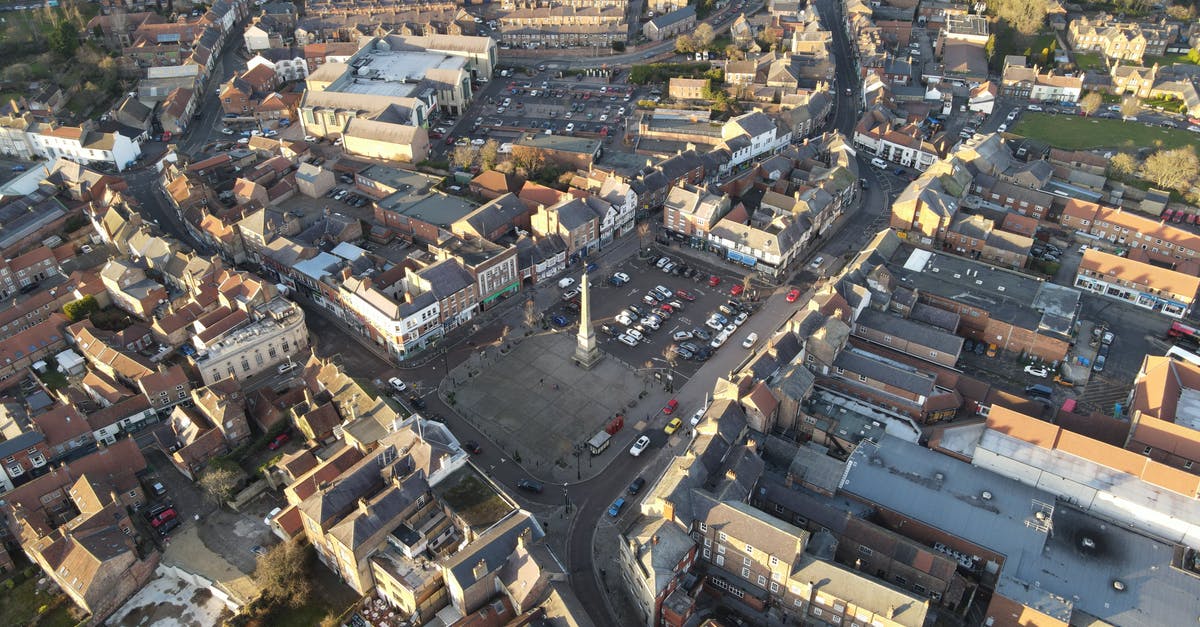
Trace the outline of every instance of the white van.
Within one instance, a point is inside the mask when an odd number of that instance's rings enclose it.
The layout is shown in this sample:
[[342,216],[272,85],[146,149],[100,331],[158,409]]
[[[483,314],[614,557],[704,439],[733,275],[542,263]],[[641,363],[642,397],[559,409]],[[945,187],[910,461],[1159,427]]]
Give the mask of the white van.
[[887,163],[883,159],[876,157],[871,160],[871,165],[877,168],[882,169],[887,169]]
[[562,289],[566,289],[570,287],[575,284],[575,279],[568,277],[564,277],[558,282],[558,286]]

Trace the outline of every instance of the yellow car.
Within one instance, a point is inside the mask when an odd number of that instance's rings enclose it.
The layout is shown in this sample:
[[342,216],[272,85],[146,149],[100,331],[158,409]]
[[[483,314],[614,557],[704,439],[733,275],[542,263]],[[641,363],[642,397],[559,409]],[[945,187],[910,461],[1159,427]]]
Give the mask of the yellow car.
[[668,423],[664,429],[665,433],[669,435],[675,433],[682,425],[682,420],[679,418],[674,418]]

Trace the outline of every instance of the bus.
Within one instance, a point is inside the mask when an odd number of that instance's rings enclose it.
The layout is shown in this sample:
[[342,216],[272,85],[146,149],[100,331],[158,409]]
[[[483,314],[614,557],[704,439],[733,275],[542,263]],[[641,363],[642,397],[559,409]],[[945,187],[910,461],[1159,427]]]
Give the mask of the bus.
[[1179,344],[1191,347],[1195,349],[1200,348],[1200,330],[1178,322],[1173,322],[1167,333],[1167,339]]

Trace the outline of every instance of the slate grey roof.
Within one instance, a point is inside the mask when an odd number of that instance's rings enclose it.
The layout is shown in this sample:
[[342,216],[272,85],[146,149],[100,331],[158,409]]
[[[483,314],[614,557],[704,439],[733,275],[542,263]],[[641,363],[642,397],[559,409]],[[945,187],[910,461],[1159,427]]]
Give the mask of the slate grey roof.
[[598,218],[596,214],[585,199],[576,197],[566,201],[553,209],[558,212],[559,222],[569,230],[574,230]]
[[660,29],[685,20],[690,17],[696,17],[696,12],[694,6],[687,6],[683,8],[655,18],[650,21],[656,28]]
[[462,219],[472,226],[478,233],[489,234],[507,225],[511,225],[518,216],[528,212],[528,207],[515,195],[511,193],[506,193],[483,205]]
[[0,442],[0,458],[6,458],[16,453],[33,447],[40,442],[44,442],[45,438],[39,431],[25,431],[14,438]]
[[495,525],[462,550],[450,557],[444,565],[460,587],[465,590],[476,583],[479,579],[474,571],[481,562],[484,566],[483,573],[492,573],[504,567],[517,545],[517,539],[525,533],[529,542],[541,539],[545,533],[529,511],[517,510]]
[[873,355],[855,350],[844,350],[834,359],[833,366],[858,374],[902,390],[927,397],[933,394],[935,387],[935,379],[918,371],[902,368],[900,364],[885,362]]
[[446,259],[418,271],[418,275],[429,281],[434,295],[439,301],[449,297],[473,284],[474,280],[470,274],[454,259]]
[[958,355],[963,345],[963,338],[957,336],[937,328],[888,314],[868,309],[860,313],[855,326],[861,325],[887,334],[950,355]]
[[428,491],[428,484],[422,472],[416,472],[405,479],[399,487],[393,485],[385,488],[383,492],[368,503],[365,511],[356,512],[329,530],[330,534],[352,550],[356,550],[380,531],[395,524],[397,518],[414,502]]
[[696,151],[689,150],[680,154],[670,157],[659,164],[658,168],[669,181],[674,181],[684,177],[693,170],[702,165],[702,163]]
[[720,502],[709,511],[705,521],[709,529],[724,533],[733,538],[753,545],[755,550],[789,561],[795,558],[801,550],[801,546],[809,534],[799,528],[758,510],[744,503],[734,502]]
[[752,137],[769,133],[777,128],[774,121],[764,113],[756,111],[742,115],[730,121]]

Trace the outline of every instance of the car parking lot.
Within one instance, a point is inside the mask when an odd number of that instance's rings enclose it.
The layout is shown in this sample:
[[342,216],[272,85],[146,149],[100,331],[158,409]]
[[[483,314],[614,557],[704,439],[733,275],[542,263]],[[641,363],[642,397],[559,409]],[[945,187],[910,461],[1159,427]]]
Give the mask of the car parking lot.
[[[675,267],[663,263],[666,272],[658,264],[663,254],[647,259],[632,258],[590,279],[593,323],[600,343],[606,351],[633,367],[654,369],[657,377],[671,376],[676,385],[693,375],[700,365],[724,346],[731,344],[744,345],[748,334],[738,331],[758,305],[731,294],[742,289],[742,277],[715,271],[692,260],[668,257]],[[558,328],[578,324],[578,292],[576,287],[569,285],[562,289],[564,299],[545,313],[547,319]]]
[[527,132],[537,132],[599,138],[609,145],[623,137],[638,100],[651,97],[647,89],[621,83],[597,84],[591,76],[585,81],[582,75],[556,77],[549,71],[543,71],[533,77],[495,77],[479,97],[471,117],[460,122],[449,121],[434,127],[431,135],[437,146],[446,151],[452,145],[481,144],[490,137],[503,143]]

